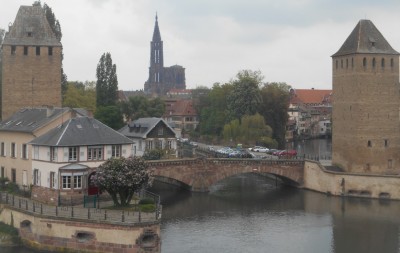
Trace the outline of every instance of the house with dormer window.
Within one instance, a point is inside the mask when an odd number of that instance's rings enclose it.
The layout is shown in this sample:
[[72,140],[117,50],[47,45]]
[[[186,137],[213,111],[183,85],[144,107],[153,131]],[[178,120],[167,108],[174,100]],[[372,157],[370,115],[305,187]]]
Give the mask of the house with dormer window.
[[94,195],[98,194],[97,187],[92,183],[91,178],[96,172],[97,167],[110,158],[115,157],[128,157],[133,155],[132,149],[133,141],[97,120],[90,117],[80,117],[78,118],[73,118],[43,135],[28,142],[32,147],[33,152],[32,165],[33,175],[32,198],[45,203],[49,203],[57,205],[60,198],[66,198],[81,201],[84,195]]
[[33,182],[33,173],[31,169],[32,159],[32,151],[28,143],[35,138],[42,135],[73,117],[85,116],[87,112],[83,110],[77,110],[69,108],[45,107],[38,107],[36,108],[23,108],[18,111],[7,118],[0,122],[0,178],[7,178],[12,182],[16,184],[22,189],[28,188]]
[[153,118],[141,118],[133,121],[129,123],[125,126],[119,130],[120,133],[134,141],[133,148],[133,153],[138,156],[142,156],[146,150],[157,149],[162,149],[167,150],[169,154],[177,155],[177,142],[176,144],[177,137],[176,133],[168,123],[164,119],[152,117]]

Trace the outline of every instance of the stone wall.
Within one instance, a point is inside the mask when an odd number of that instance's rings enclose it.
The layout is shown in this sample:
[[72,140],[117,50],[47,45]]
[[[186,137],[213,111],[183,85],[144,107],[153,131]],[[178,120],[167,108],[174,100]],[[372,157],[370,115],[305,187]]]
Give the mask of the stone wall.
[[400,176],[391,176],[375,174],[366,174],[344,173],[328,171],[317,162],[311,161],[306,161],[304,167],[304,188],[316,191],[339,196],[362,197],[370,198],[391,199],[400,200]]
[[28,247],[40,250],[67,252],[94,252],[99,253],[120,252],[118,253],[160,252],[160,228],[159,223],[150,224],[120,225],[116,224],[98,223],[94,221],[81,222],[61,218],[57,219],[43,216],[36,216],[13,209],[3,204],[1,207],[0,221],[13,226],[19,230],[22,241]]

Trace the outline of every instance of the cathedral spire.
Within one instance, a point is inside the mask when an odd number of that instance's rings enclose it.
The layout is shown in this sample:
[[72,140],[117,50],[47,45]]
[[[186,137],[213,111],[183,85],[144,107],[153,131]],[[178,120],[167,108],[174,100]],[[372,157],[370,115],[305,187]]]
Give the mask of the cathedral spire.
[[158,14],[156,13],[155,21],[155,25],[153,35],[153,42],[157,42],[161,41],[161,37],[159,28],[158,23]]

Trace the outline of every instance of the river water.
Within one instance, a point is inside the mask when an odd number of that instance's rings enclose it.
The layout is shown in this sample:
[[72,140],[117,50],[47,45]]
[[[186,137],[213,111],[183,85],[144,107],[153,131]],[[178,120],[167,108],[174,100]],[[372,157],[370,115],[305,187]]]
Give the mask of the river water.
[[[217,253],[221,252],[238,253],[260,253],[264,252],[283,253],[291,252],[302,253],[371,253],[382,252],[389,253],[400,252],[400,201],[383,201],[366,199],[333,197],[323,194],[279,185],[276,187],[274,181],[262,175],[250,174],[244,174],[229,178],[214,185],[210,193],[198,194],[185,191],[160,183],[156,183],[152,190],[161,194],[163,209],[163,216],[161,228],[161,253]],[[5,249],[0,247],[0,253],[29,253],[34,252],[26,249]],[[319,144],[317,149],[321,152],[326,152],[320,148],[330,145]],[[306,149],[311,147],[301,146]]]

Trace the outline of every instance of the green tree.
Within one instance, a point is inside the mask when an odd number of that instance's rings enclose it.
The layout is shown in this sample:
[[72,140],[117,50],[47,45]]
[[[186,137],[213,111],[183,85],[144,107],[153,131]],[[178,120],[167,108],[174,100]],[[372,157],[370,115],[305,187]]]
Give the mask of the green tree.
[[165,105],[164,101],[160,98],[156,98],[150,99],[144,96],[131,96],[127,102],[120,102],[119,105],[124,116],[127,121],[135,120],[136,119],[146,117],[162,117],[165,111]]
[[96,73],[97,80],[96,85],[96,103],[97,107],[106,106],[111,106],[116,105],[118,97],[118,83],[116,69],[116,65],[112,63],[111,53],[104,53],[101,57],[97,66]]
[[100,189],[107,191],[113,199],[114,205],[119,206],[128,206],[135,192],[142,188],[151,185],[152,177],[147,165],[142,157],[130,157],[128,158],[120,157],[118,158],[111,158],[98,167],[94,179],[94,181]]
[[275,83],[266,83],[261,89],[261,93],[263,100],[262,105],[260,109],[260,114],[264,116],[266,123],[272,127],[273,131],[272,137],[278,142],[279,148],[285,148],[285,140],[286,126],[288,119],[288,110],[290,95],[289,91],[291,87],[285,83]]
[[96,99],[95,82],[86,81],[85,83],[79,82],[68,82],[67,89],[64,98],[63,102],[63,106],[74,108],[84,108],[94,113],[96,110]]
[[241,119],[245,115],[252,115],[258,112],[260,106],[262,102],[262,98],[260,92],[259,86],[260,86],[263,79],[260,71],[242,70],[237,75],[235,80],[231,81],[233,88],[232,92],[228,94],[227,101],[227,113],[230,120],[237,119]]
[[118,130],[124,126],[123,117],[119,107],[114,105],[110,105],[112,106],[105,106],[97,107],[94,115],[96,119],[97,119],[108,126],[114,129],[114,130]]

